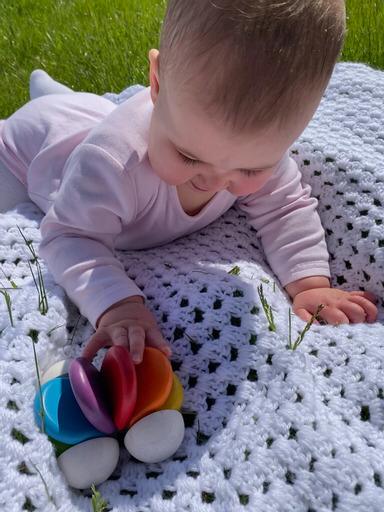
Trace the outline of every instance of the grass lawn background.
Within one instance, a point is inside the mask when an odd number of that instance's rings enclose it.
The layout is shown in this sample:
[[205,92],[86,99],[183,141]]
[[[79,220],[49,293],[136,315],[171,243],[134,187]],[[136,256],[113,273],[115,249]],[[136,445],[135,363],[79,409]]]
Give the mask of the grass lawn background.
[[[119,92],[129,84],[138,83],[148,85],[148,49],[157,47],[161,23],[167,0],[38,0],[0,0],[1,15],[0,24],[0,67],[1,71],[0,118],[7,117],[29,99],[28,92],[28,80],[32,69],[43,68],[56,79],[75,89],[101,94],[108,91]],[[384,0],[346,0],[348,21],[348,32],[342,60],[364,62],[384,70]]]

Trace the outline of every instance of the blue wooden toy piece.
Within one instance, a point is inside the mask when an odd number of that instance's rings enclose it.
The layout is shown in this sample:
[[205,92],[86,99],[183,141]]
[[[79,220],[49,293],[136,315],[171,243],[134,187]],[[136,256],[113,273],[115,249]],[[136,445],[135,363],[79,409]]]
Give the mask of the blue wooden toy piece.
[[[44,430],[47,435],[60,442],[70,445],[74,445],[82,442],[88,439],[105,436],[105,434],[96,429],[85,417],[78,404],[72,390],[68,375],[64,375],[53,379],[45,383],[41,388],[44,413]],[[34,409],[35,421],[42,431],[41,403],[39,390],[36,394],[34,402]]]

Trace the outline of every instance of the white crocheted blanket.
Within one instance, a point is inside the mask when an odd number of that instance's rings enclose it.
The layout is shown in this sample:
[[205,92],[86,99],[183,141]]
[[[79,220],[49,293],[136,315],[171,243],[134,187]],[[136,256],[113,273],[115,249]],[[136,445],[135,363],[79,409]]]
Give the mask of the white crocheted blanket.
[[[327,236],[334,285],[347,289],[361,288],[372,291],[381,298],[379,321],[372,325],[313,326],[295,352],[287,348],[289,303],[264,260],[255,232],[248,227],[240,211],[233,209],[205,229],[164,247],[138,252],[117,252],[117,256],[149,299],[149,304],[173,346],[173,365],[185,389],[186,438],[173,458],[155,465],[131,461],[124,449],[114,475],[98,488],[112,511],[121,512],[233,512],[321,512],[384,511],[384,329],[383,325],[384,251],[384,73],[359,64],[339,63],[317,114],[291,151],[319,200],[319,210]],[[49,309],[43,316],[38,309],[38,295],[27,263],[33,259],[18,230],[17,224],[37,250],[42,212],[29,202],[0,217],[0,269],[19,286],[10,292],[14,327],[11,323],[5,300],[0,295],[0,417],[1,439],[0,462],[0,511],[91,511],[90,492],[70,490],[59,470],[50,441],[35,426],[32,407],[36,386],[33,344],[42,370],[58,359],[79,356],[82,345],[94,331],[67,298],[41,261]],[[256,289],[261,283],[274,314],[278,331],[270,332]],[[294,317],[292,324],[293,339],[305,324]],[[228,273],[235,265],[240,268],[239,276]],[[124,93],[110,98],[123,101]],[[2,272],[0,281],[10,286]],[[30,262],[35,274],[37,264]]]

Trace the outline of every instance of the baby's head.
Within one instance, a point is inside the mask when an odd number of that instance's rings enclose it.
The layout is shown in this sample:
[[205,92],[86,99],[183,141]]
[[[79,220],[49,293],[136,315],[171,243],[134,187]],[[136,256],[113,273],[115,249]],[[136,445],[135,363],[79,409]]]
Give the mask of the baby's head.
[[160,52],[152,49],[149,54],[151,95],[154,105],[149,137],[148,153],[153,168],[162,179],[173,186],[189,182],[192,190],[203,189],[209,194],[225,188],[235,195],[246,195],[259,189],[269,177],[273,169],[310,121],[321,99],[341,50],[345,33],[345,0],[169,0],[160,38]]

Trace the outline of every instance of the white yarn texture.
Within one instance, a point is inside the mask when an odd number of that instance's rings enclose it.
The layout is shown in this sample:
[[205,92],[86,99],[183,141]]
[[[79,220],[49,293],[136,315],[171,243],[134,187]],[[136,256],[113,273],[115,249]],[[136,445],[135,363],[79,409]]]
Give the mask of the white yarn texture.
[[[317,114],[291,151],[319,202],[319,212],[327,234],[333,284],[344,289],[366,289],[380,296],[378,323],[312,327],[296,351],[287,349],[289,300],[278,284],[264,259],[255,232],[247,225],[244,215],[235,207],[204,230],[160,248],[138,252],[118,251],[116,255],[147,296],[149,304],[173,348],[173,366],[185,389],[186,435],[176,455],[162,463],[146,464],[133,461],[122,447],[119,465],[109,480],[97,487],[111,510],[118,512],[230,512],[234,511],[287,512],[378,512],[384,509],[384,329],[383,325],[384,203],[384,73],[361,64],[343,63],[338,64]],[[0,216],[0,242],[1,284],[10,286],[3,273],[20,287],[10,291],[14,324],[12,328],[5,301],[0,295],[0,509],[8,512],[28,510],[92,511],[90,492],[70,489],[58,467],[51,443],[36,427],[33,415],[33,401],[37,386],[33,345],[42,371],[59,359],[79,356],[82,347],[94,330],[56,283],[41,260],[49,307],[46,316],[39,313],[37,292],[28,266],[28,260],[36,275],[36,266],[18,230],[17,225],[38,250],[42,212],[30,202]],[[277,331],[271,333],[256,290],[261,283],[274,313]],[[303,329],[305,322],[292,318],[292,339]],[[227,273],[236,265],[240,268],[239,276]],[[115,101],[124,101],[124,94],[111,96]],[[105,352],[101,351],[95,362],[98,366]]]

